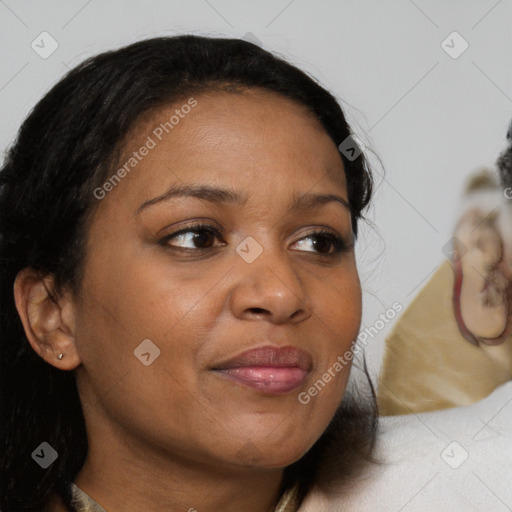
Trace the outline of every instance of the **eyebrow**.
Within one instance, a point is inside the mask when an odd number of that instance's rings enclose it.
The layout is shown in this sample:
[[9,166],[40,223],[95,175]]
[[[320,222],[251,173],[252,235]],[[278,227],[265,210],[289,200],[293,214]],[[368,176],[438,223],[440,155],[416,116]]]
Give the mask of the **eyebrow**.
[[[139,206],[134,215],[138,215],[144,210],[154,205],[168,201],[173,198],[180,197],[193,197],[205,200],[212,203],[220,203],[242,205],[246,203],[248,199],[247,195],[243,195],[233,190],[205,185],[174,184],[165,193],[152,199],[146,201]],[[288,213],[299,211],[307,211],[331,202],[338,202],[351,213],[350,205],[347,200],[340,196],[335,194],[320,194],[308,192],[294,196],[291,204],[288,209]]]

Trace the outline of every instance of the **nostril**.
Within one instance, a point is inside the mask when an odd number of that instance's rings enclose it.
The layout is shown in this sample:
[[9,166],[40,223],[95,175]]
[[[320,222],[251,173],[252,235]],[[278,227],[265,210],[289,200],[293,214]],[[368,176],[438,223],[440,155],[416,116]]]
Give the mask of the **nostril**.
[[259,308],[251,308],[251,311],[254,313],[258,314],[265,313],[266,311],[265,309]]

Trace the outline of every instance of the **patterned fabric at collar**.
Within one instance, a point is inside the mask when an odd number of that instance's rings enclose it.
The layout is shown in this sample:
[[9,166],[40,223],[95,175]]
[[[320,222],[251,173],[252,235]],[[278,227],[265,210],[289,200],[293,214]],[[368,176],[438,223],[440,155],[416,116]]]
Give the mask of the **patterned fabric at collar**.
[[298,488],[299,487],[295,486],[284,494],[279,502],[276,507],[275,512],[298,512]]
[[[74,508],[74,512],[108,512],[97,503],[87,494],[79,488],[76,484],[72,483],[71,486],[71,503]],[[295,487],[285,493],[279,502],[275,509],[275,512],[295,512],[298,510],[297,501],[297,488]]]
[[73,512],[106,512],[104,508],[97,503],[87,494],[83,491],[75,484],[71,482],[71,504],[73,508]]

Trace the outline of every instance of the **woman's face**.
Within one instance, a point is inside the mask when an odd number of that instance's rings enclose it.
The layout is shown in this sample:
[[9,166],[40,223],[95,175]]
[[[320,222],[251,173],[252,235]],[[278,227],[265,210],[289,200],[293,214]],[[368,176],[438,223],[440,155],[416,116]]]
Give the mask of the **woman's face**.
[[[343,396],[350,365],[335,373],[332,369],[358,334],[361,312],[361,292],[355,261],[346,183],[342,161],[336,146],[313,116],[295,103],[266,91],[247,91],[242,93],[218,92],[194,96],[196,106],[181,109],[188,99],[163,109],[140,124],[130,138],[126,158],[116,168],[128,169],[100,202],[88,234],[81,299],[77,304],[75,339],[81,363],[76,372],[91,445],[121,443],[137,457],[173,457],[222,467],[245,466],[272,468],[287,466],[302,456],[325,430]],[[308,390],[331,369],[331,376],[310,395]],[[161,127],[173,114],[172,129]],[[340,252],[335,237],[343,239],[345,246]],[[325,199],[325,195],[339,196],[340,200]],[[183,193],[165,195],[182,187]],[[301,393],[311,400],[298,400]]]

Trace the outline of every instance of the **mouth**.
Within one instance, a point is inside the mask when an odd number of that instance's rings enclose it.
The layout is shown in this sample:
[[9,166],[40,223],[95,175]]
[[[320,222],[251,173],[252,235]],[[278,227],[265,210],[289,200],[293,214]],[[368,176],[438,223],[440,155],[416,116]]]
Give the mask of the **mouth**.
[[272,395],[279,395],[288,393],[303,385],[312,368],[312,359],[310,354],[293,346],[277,347],[268,345],[246,351],[231,359],[216,366],[212,370],[222,377],[232,380],[262,393]]

